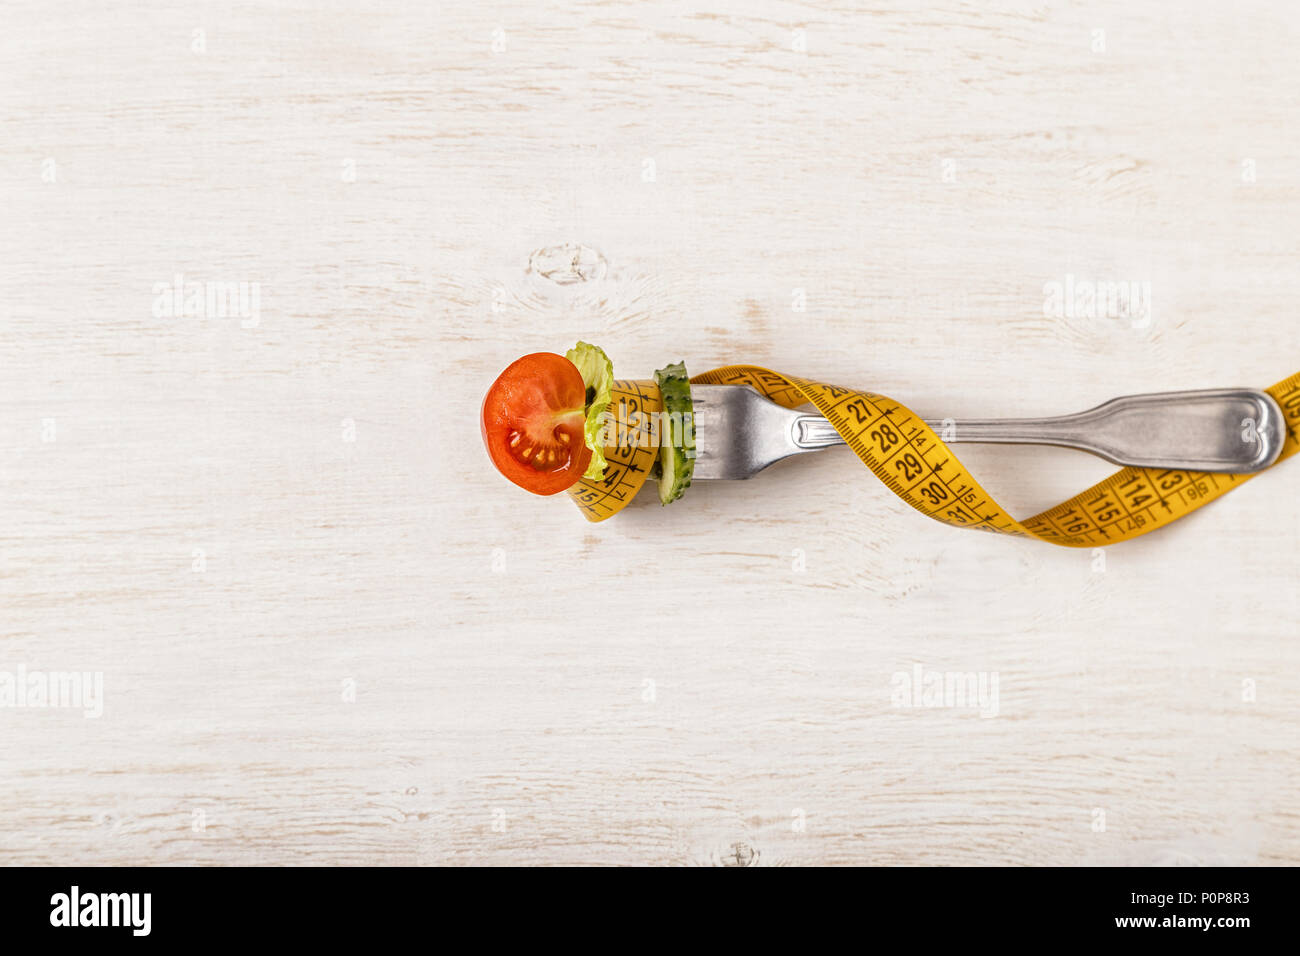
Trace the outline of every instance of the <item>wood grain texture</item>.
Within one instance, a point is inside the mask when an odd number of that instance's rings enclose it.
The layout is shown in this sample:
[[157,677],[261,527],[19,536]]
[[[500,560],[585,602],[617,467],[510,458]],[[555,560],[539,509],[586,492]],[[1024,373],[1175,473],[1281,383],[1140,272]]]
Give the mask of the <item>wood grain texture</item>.
[[[649,496],[611,522],[588,526],[568,500],[531,499],[491,473],[478,439],[477,408],[488,382],[519,353],[597,341],[633,379],[680,358],[695,370],[744,361],[895,396],[929,417],[1072,412],[1126,391],[1269,384],[1300,368],[1296,218],[1300,211],[1300,14],[1281,0],[1152,8],[1126,3],[893,4],[889,10],[777,0],[664,6],[616,0],[557,4],[32,5],[0,34],[0,669],[102,671],[104,716],[51,708],[0,709],[0,861],[5,863],[836,864],[1300,863],[1300,653],[1295,572],[1300,466],[1283,467],[1159,534],[1096,555],[958,532],[915,515],[845,452],[785,463],[743,485],[698,484],[666,510]],[[1106,476],[1111,466],[1067,451],[985,448],[961,455],[999,500],[1027,516]],[[1045,316],[1044,285],[1069,276],[1151,282],[1151,323]],[[893,706],[893,675],[914,668],[999,675],[999,713]],[[258,321],[155,315],[156,284],[187,281],[258,283]],[[589,249],[568,272],[552,252],[567,243]]]

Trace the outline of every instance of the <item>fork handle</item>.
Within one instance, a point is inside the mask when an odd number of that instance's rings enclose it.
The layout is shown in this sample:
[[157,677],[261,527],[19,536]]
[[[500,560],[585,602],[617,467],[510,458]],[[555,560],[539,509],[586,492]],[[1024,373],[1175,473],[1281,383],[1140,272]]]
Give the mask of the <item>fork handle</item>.
[[[1030,419],[925,421],[945,443],[966,442],[1057,445],[1085,451],[1120,465],[1194,470],[1225,473],[1250,473],[1271,465],[1279,455],[1286,434],[1280,409],[1270,394],[1254,389],[1215,389],[1207,390],[1154,393],[1117,398],[1075,415]],[[846,442],[828,421],[818,415],[803,415],[794,423],[794,443],[808,451]]]

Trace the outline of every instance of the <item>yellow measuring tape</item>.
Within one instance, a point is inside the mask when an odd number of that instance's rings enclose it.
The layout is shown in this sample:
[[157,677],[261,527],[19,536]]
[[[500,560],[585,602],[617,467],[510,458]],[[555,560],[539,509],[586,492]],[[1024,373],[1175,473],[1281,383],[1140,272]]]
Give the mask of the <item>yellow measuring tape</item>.
[[[840,388],[754,366],[740,365],[720,368],[692,377],[692,384],[750,385],[781,406],[793,409],[810,402],[831,423],[863,463],[896,495],[926,516],[955,527],[1032,538],[1067,547],[1099,547],[1123,541],[1168,525],[1247,481],[1254,476],[1127,467],[1063,503],[1022,521],[1012,518],[974,478],[942,440],[919,416],[897,401],[875,393]],[[590,521],[603,521],[628,505],[643,485],[658,454],[649,419],[662,409],[654,381],[615,381],[610,410],[624,403],[628,419],[641,429],[625,429],[617,445],[605,449],[609,465],[601,481],[581,480],[568,491]],[[1298,373],[1266,390],[1280,404],[1287,421],[1287,435],[1278,462],[1300,451],[1296,428],[1300,421],[1300,377]]]

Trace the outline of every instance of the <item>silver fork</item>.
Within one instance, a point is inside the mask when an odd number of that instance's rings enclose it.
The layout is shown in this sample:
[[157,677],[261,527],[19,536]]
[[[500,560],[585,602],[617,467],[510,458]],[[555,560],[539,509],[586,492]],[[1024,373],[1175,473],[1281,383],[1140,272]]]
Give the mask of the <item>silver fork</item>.
[[[1229,473],[1250,473],[1270,466],[1279,456],[1286,433],[1280,408],[1270,394],[1254,389],[1216,389],[1144,394],[1117,398],[1079,414],[1037,419],[926,421],[947,442],[971,442],[1057,445],[1085,451],[1121,465]],[[783,458],[846,443],[828,421],[818,414],[783,408],[744,385],[692,385],[696,453],[694,479],[745,479]]]

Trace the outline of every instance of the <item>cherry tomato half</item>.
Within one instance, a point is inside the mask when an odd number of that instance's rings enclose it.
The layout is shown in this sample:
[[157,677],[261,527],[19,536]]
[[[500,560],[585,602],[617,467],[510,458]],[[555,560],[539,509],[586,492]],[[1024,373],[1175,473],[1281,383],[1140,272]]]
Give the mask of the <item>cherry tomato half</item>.
[[541,352],[528,355],[512,363],[489,388],[482,407],[481,424],[484,443],[495,466],[507,479],[537,495],[553,495],[577,483],[590,462],[591,452],[584,442],[584,409],[586,389],[580,373],[574,364],[559,354]]

